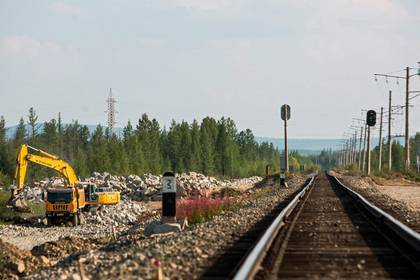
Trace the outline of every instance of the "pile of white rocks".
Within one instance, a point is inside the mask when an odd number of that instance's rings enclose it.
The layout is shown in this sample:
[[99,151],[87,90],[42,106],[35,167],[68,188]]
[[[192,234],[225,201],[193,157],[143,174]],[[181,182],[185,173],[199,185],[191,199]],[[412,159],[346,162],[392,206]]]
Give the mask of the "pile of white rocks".
[[88,224],[98,224],[106,226],[112,225],[116,227],[126,225],[135,224],[138,220],[146,211],[146,206],[132,201],[123,200],[120,204],[115,205],[111,205],[104,207],[98,211],[93,215],[88,214],[84,216]]
[[[157,176],[150,174],[145,174],[142,176],[135,175],[123,176],[113,176],[108,173],[99,173],[95,172],[92,177],[86,179],[86,180],[97,184],[98,187],[108,187],[114,190],[120,191],[123,197],[141,201],[150,199],[155,200],[160,199],[161,181],[162,175]],[[181,197],[198,192],[198,193],[203,194],[211,189],[211,187],[229,187],[241,185],[253,185],[261,181],[262,177],[255,176],[248,178],[224,180],[219,180],[213,177],[209,177],[199,173],[192,172],[178,174],[176,175],[177,183],[177,195]]]
[[[90,182],[96,184],[98,188],[107,188],[112,190],[121,192],[121,196],[123,200],[129,199],[138,201],[151,200],[160,200],[161,194],[161,175],[157,176],[152,174],[120,176],[115,176],[106,172],[100,173],[95,171],[92,176],[87,178],[82,182]],[[198,173],[194,172],[176,174],[177,184],[177,195],[183,197],[189,194],[196,194],[194,193],[204,194],[212,188],[234,187],[240,185],[254,185],[263,179],[257,176],[239,179],[228,179],[221,180]],[[42,194],[42,190],[53,185],[64,185],[64,178],[55,177],[51,178],[47,178],[23,189],[23,195],[30,200],[41,200]]]

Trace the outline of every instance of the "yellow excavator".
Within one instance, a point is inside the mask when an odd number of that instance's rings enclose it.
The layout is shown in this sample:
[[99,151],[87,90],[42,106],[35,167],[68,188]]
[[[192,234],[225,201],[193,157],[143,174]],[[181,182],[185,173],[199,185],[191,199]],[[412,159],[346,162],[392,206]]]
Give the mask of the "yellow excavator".
[[79,181],[74,170],[68,163],[56,156],[25,144],[23,144],[20,149],[17,156],[15,177],[17,185],[13,187],[9,203],[16,211],[24,212],[30,210],[25,200],[22,196],[22,192],[28,165],[29,162],[41,165],[55,170],[65,178],[65,185],[48,187],[43,194],[46,210],[47,225],[51,225],[63,221],[71,221],[72,225],[75,226],[82,223],[82,218],[81,211],[91,207],[96,208],[102,205],[111,205],[120,203],[120,193],[104,190],[98,191],[95,184],[80,182]]

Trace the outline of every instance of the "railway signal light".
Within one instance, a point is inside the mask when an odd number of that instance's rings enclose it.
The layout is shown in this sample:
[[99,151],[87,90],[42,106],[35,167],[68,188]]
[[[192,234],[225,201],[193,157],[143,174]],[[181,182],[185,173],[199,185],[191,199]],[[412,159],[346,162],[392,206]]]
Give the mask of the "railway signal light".
[[368,126],[375,126],[376,124],[376,112],[373,110],[369,110],[367,113],[366,122]]
[[290,112],[291,110],[290,106],[286,104],[284,104],[283,106],[282,104],[281,111],[281,119],[284,120],[290,120],[291,114]]

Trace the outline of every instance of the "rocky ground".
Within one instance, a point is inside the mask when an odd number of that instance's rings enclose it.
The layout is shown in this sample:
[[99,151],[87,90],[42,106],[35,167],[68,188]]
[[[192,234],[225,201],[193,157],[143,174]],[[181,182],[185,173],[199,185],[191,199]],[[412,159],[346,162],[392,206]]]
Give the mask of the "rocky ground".
[[85,224],[78,227],[72,227],[68,225],[64,225],[55,227],[47,227],[42,219],[37,219],[20,224],[0,225],[0,239],[16,246],[21,249],[30,250],[35,246],[42,244],[46,242],[53,241],[67,237],[94,238],[99,238],[113,235],[112,227],[117,233],[126,230],[133,225],[138,223],[139,220],[146,222],[158,215],[157,209],[149,209],[146,203],[137,202],[133,201],[123,200],[119,205],[104,207],[94,215],[87,213],[83,213],[85,220]]
[[409,182],[405,180],[395,180],[389,181],[379,178],[374,178],[374,179],[367,177],[351,176],[343,174],[335,173],[340,180],[346,185],[354,190],[363,196],[371,202],[400,221],[420,233],[420,185],[413,182]]
[[[104,208],[95,216],[86,216],[87,224],[73,228],[64,226],[47,228],[39,222],[17,225],[0,225],[0,251],[2,278],[22,276],[31,279],[43,279],[47,278],[60,279],[80,279],[82,274],[88,279],[141,278],[147,279],[154,278],[160,265],[163,275],[167,278],[189,279],[199,277],[200,273],[214,261],[217,255],[236,240],[252,225],[260,219],[276,205],[297,190],[305,179],[298,177],[291,180],[290,188],[281,190],[273,186],[273,181],[253,187],[256,178],[231,181],[222,181],[215,185],[201,188],[204,192],[225,187],[237,187],[245,196],[241,209],[230,211],[215,217],[210,221],[185,227],[182,232],[163,236],[147,237],[144,233],[145,226],[152,221],[160,218],[159,211],[155,204],[144,200],[139,201],[131,195],[130,191],[123,195],[123,200],[120,205]],[[190,187],[184,187],[194,190],[194,184],[190,182]]]

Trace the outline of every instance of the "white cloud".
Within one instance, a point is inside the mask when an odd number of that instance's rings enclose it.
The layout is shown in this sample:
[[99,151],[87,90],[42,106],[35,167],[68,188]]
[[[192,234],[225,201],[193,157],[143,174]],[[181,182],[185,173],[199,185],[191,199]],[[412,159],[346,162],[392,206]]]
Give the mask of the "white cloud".
[[62,2],[56,2],[51,5],[51,9],[55,12],[61,14],[63,14],[73,16],[77,16],[81,14],[81,8],[75,5]]

